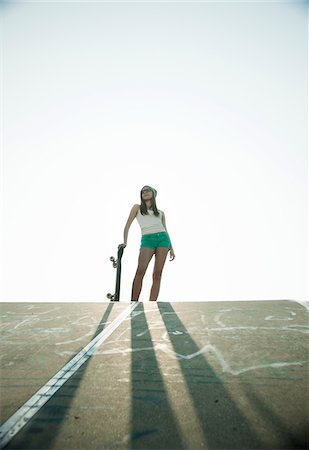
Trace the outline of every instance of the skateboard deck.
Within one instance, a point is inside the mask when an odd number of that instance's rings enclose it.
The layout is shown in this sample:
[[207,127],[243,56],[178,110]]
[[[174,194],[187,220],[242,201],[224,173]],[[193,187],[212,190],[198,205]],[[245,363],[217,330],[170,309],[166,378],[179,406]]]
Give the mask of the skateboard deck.
[[110,301],[119,301],[120,299],[120,293],[121,273],[121,262],[123,254],[124,248],[125,247],[118,247],[117,258],[116,260],[114,257],[110,257],[110,261],[113,263],[113,267],[117,269],[116,272],[115,294],[108,293],[106,297],[110,299]]

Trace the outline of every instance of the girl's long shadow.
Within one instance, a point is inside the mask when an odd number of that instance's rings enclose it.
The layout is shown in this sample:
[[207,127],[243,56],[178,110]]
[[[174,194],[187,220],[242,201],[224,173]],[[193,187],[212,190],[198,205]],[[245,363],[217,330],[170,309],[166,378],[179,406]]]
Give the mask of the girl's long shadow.
[[[35,450],[50,449],[54,448],[54,442],[61,428],[63,422],[69,412],[73,400],[81,382],[85,375],[89,363],[91,359],[91,356],[76,372],[51,398],[34,416],[30,421],[13,439],[6,447],[8,449],[28,449]],[[95,338],[98,334],[102,332],[106,325],[109,316],[112,310],[114,303],[109,303],[99,324],[91,340]]]
[[143,304],[141,302],[131,314],[131,340],[132,348],[131,371],[132,395],[131,418],[131,449],[182,449],[184,448],[173,410],[170,404],[156,356],[146,318]]
[[198,419],[202,428],[205,440],[204,447],[208,449],[260,449],[264,448],[258,437],[251,427],[248,421],[243,413],[232,398],[221,380],[203,354],[198,353],[200,350],[177,315],[170,303],[159,303],[157,304],[174,350],[179,355],[192,355],[191,359],[179,357],[179,365],[189,393],[196,411]]

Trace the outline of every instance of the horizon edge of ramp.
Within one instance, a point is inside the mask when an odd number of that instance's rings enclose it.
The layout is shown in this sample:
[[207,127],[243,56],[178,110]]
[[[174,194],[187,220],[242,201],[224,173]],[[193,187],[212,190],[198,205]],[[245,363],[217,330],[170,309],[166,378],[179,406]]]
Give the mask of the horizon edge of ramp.
[[138,305],[138,302],[134,302],[118,315],[115,320],[94,338],[76,355],[64,366],[44,385],[34,394],[10,417],[0,427],[0,448],[4,448],[11,440],[30,420],[61,387],[92,355],[97,348],[108,338]]

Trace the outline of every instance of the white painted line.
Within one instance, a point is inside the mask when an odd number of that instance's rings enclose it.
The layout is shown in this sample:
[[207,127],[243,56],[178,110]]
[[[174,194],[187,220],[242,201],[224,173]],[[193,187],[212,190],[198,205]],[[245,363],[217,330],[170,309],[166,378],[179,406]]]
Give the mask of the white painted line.
[[29,421],[42,407],[60,388],[92,355],[95,351],[132,312],[138,304],[138,302],[134,302],[129,306],[108,326],[99,334],[70,361],[52,378],[40,389],[21,407],[0,427],[0,448],[3,448]]

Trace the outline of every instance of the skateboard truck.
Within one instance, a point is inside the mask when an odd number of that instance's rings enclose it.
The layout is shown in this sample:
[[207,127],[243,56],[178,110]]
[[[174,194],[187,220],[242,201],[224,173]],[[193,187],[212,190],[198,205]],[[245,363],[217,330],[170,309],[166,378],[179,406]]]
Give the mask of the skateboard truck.
[[112,261],[113,263],[113,267],[116,268],[117,268],[117,263],[119,261],[112,256],[110,258],[111,263]]

